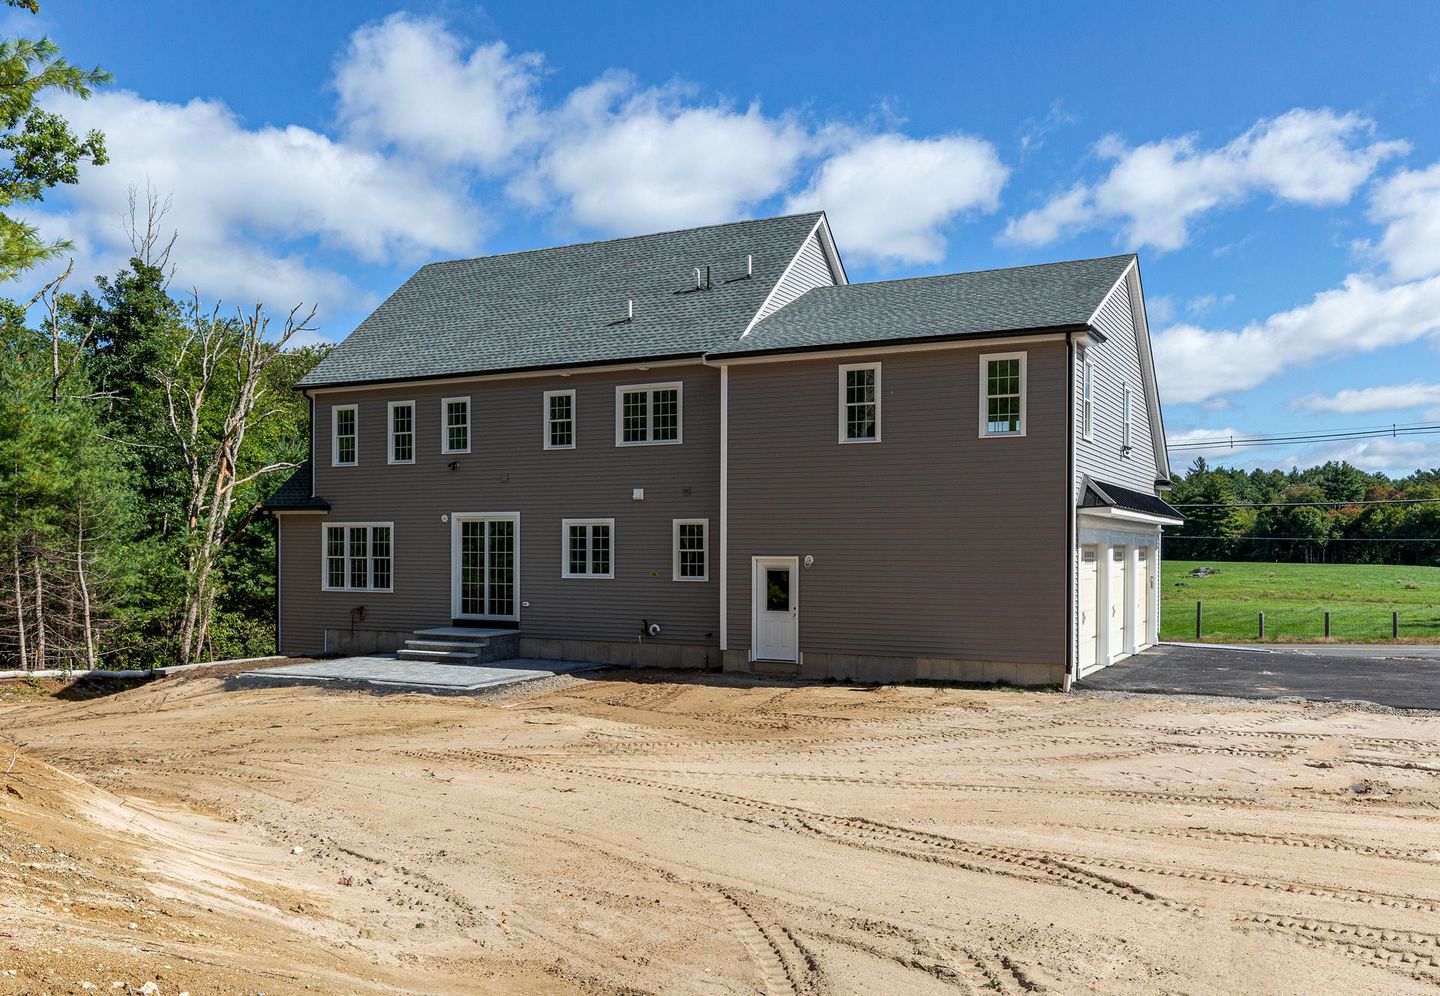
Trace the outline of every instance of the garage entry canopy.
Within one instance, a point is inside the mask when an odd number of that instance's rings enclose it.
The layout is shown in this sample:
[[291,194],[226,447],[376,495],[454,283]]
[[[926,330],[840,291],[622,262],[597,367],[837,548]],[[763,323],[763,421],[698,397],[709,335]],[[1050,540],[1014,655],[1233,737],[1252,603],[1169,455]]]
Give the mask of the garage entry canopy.
[[1095,480],[1086,476],[1083,480],[1082,494],[1079,511],[1084,514],[1146,522],[1158,525],[1181,525],[1185,516],[1158,496],[1137,491],[1114,484]]

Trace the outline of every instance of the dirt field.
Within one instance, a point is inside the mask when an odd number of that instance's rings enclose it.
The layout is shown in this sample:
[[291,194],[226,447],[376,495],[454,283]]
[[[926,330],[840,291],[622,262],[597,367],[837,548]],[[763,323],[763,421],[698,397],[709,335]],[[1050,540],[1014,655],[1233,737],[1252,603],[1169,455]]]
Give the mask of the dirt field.
[[1440,719],[1320,707],[887,687],[801,686],[645,672],[560,679],[542,693],[479,700],[293,689],[229,690],[215,677],[190,675],[87,701],[0,694],[0,729],[18,745],[1,749],[0,858],[0,992],[178,992],[975,993],[1424,993],[1440,987]]

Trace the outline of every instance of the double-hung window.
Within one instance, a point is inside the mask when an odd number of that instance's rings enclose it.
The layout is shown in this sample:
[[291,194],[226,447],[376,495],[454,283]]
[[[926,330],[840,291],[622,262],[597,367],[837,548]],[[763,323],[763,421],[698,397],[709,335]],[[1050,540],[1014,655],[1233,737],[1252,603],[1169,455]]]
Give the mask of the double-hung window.
[[979,359],[980,399],[979,428],[981,436],[1024,436],[1026,429],[1025,419],[1026,401],[1026,353],[984,354]]
[[673,554],[672,575],[673,581],[706,581],[708,577],[708,519],[675,519],[673,523]]
[[682,440],[682,387],[680,383],[619,386],[616,391],[616,445],[630,445],[679,444]]
[[1082,369],[1081,404],[1081,432],[1084,439],[1089,440],[1093,439],[1093,370],[1092,363],[1088,359],[1083,362]]
[[613,549],[614,519],[564,519],[562,523],[562,578],[610,579],[614,577]]
[[572,390],[545,391],[543,396],[544,414],[544,449],[571,449],[576,447],[576,392]]
[[358,462],[358,406],[354,404],[332,406],[331,416],[332,438],[332,466],[355,466]]
[[327,524],[323,529],[324,559],[323,589],[328,590],[360,590],[393,591],[393,559],[392,544],[393,524],[387,523]]
[[1122,456],[1130,456],[1132,449],[1132,391],[1126,383],[1122,388],[1122,431],[1121,452]]
[[388,460],[389,464],[407,464],[415,462],[415,404],[412,400],[402,402],[391,402],[387,405],[389,429]]
[[470,397],[454,397],[441,399],[442,454],[461,454],[470,452]]
[[840,365],[839,371],[839,442],[880,442],[880,362],[860,364]]

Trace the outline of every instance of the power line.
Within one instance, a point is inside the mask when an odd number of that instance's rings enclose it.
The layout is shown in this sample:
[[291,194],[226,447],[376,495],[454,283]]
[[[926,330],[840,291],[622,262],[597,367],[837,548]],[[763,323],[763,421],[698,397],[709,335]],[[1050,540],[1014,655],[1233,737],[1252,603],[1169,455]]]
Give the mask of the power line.
[[1353,440],[1430,434],[1440,432],[1440,423],[1428,422],[1424,423],[1396,423],[1386,426],[1361,427],[1320,432],[1261,436],[1236,436],[1220,437],[1204,440],[1188,440],[1166,446],[1171,451],[1228,449],[1334,441]]
[[1440,498],[1414,498],[1412,499],[1377,499],[1349,501],[1345,500],[1335,500],[1304,502],[1256,502],[1202,503],[1171,503],[1172,507],[1179,509],[1192,508],[1273,508],[1296,507],[1332,507],[1440,503]]
[[1242,542],[1262,541],[1279,542],[1352,543],[1440,543],[1440,538],[1367,538],[1347,537],[1323,538],[1309,537],[1229,536],[1221,535],[1203,536],[1171,535],[1166,537],[1166,542],[1171,543],[1177,540],[1191,539],[1204,540],[1232,540]]

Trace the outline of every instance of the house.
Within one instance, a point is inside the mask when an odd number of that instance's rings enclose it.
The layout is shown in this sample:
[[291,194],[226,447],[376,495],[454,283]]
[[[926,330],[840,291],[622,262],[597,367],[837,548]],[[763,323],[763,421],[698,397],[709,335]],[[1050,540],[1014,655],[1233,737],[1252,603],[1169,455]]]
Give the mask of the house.
[[407,658],[470,659],[487,640],[528,657],[722,668],[732,671],[863,680],[934,679],[1059,684],[1156,642],[1161,528],[1182,518],[1161,499],[1169,474],[1137,259],[1133,255],[851,285],[824,214],[812,213],[428,265],[411,277],[300,383],[312,407],[311,457],[267,503],[278,519],[279,649],[288,654],[398,650]]

